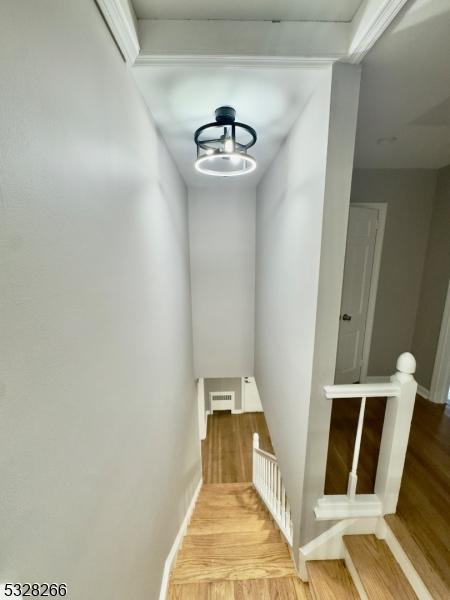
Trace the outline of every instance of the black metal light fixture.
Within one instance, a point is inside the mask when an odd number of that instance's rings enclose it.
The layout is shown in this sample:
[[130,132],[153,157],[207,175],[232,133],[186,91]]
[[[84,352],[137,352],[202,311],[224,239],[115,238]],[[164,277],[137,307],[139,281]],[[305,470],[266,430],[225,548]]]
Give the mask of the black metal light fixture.
[[201,173],[216,176],[227,177],[244,175],[250,173],[256,169],[257,163],[255,159],[246,152],[256,143],[257,135],[253,128],[243,123],[236,122],[236,110],[229,106],[223,106],[216,109],[215,113],[216,121],[205,125],[196,130],[194,138],[197,148],[197,158],[195,162],[195,168]]

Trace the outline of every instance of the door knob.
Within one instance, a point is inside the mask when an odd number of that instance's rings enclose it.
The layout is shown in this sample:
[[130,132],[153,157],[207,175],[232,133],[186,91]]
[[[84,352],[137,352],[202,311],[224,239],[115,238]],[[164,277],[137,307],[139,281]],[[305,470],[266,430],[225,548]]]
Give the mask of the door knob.
[[342,320],[347,321],[351,321],[352,318],[351,315],[349,315],[345,313],[344,315],[343,313]]

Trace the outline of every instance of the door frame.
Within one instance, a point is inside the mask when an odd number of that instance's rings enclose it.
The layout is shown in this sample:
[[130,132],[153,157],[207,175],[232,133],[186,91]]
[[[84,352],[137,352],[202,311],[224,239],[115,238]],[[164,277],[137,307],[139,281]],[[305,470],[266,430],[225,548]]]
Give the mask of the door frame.
[[441,326],[438,344],[433,371],[430,389],[429,398],[433,402],[441,404],[447,403],[450,381],[450,281],[449,283],[445,306]]
[[367,381],[367,376],[372,338],[378,286],[380,271],[386,221],[388,204],[383,202],[377,203],[372,203],[358,202],[356,203],[351,203],[349,207],[354,206],[370,208],[378,211],[378,223],[375,241],[374,254],[369,293],[369,297],[364,336],[363,349],[360,378],[361,382]]

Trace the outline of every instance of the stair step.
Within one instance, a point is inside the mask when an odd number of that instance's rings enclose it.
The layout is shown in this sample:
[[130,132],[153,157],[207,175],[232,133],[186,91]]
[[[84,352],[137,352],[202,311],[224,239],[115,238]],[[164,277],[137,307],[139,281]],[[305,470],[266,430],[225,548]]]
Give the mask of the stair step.
[[405,576],[386,543],[372,535],[349,535],[342,538],[369,600],[417,600],[417,596]]
[[280,542],[282,541],[282,537],[279,531],[272,530],[267,530],[251,532],[217,533],[202,535],[186,535],[183,541],[182,549],[200,547],[209,548],[219,546],[223,547],[234,546],[239,546]]
[[311,595],[316,600],[359,600],[359,595],[343,560],[318,560],[316,561],[308,561],[306,564],[308,572]]
[[264,506],[264,504],[256,493],[243,492],[242,493],[218,495],[209,493],[204,495],[199,495],[196,506],[214,506],[218,508],[225,507],[243,507]]
[[234,563],[244,562],[253,559],[263,558],[267,556],[281,556],[289,558],[290,556],[287,544],[282,542],[271,542],[263,544],[225,546],[207,547],[195,547],[183,548],[178,552],[177,561],[177,565],[195,558],[207,562],[210,558],[212,562]]
[[255,508],[231,507],[217,507],[201,506],[196,508],[192,516],[192,520],[225,518],[246,519],[249,517],[256,517],[260,519],[270,518],[267,510],[261,507]]
[[188,528],[187,534],[190,535],[220,533],[247,532],[270,531],[279,531],[274,523],[268,519],[251,516],[243,518],[235,518],[197,519],[193,518]]
[[310,600],[308,585],[304,584],[295,575],[286,577],[252,580],[223,581],[201,583],[171,584],[169,591],[168,600],[287,600]]
[[384,518],[397,540],[406,554],[434,600],[447,600],[450,596],[450,591],[446,584],[430,563],[425,553],[419,546],[411,534],[402,520],[396,515],[386,515]]
[[249,482],[244,483],[226,483],[204,484],[203,485],[200,493],[203,495],[211,492],[215,494],[233,494],[245,492],[256,493],[253,484]]
[[279,544],[275,544],[276,549],[268,548],[258,556],[236,551],[234,556],[222,557],[207,557],[203,558],[193,557],[179,558],[172,572],[172,583],[183,583],[201,581],[228,580],[256,579],[273,577],[294,576],[295,570],[291,557],[284,547],[282,551],[278,548]]
[[310,600],[307,584],[302,583],[297,576],[289,576],[291,577],[270,578],[259,580],[236,581],[234,584],[234,591],[235,595],[230,597],[235,600]]

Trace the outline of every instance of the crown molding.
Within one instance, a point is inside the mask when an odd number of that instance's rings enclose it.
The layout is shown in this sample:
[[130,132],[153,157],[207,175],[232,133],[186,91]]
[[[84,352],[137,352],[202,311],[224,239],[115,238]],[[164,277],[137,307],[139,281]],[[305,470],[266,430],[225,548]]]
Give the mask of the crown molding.
[[127,0],[95,0],[126,62],[131,65],[134,63],[140,52],[140,47],[137,32],[137,21],[131,3]]
[[274,68],[311,69],[326,68],[336,62],[345,58],[345,55],[338,55],[322,57],[305,57],[243,56],[221,55],[174,55],[140,54],[137,58],[134,64],[134,68],[146,67],[188,66],[197,67],[219,66],[232,68],[236,67],[243,68]]
[[349,55],[346,61],[355,64],[361,62],[365,56],[382,35],[408,0],[366,0],[360,7],[352,21],[352,35],[349,48]]

